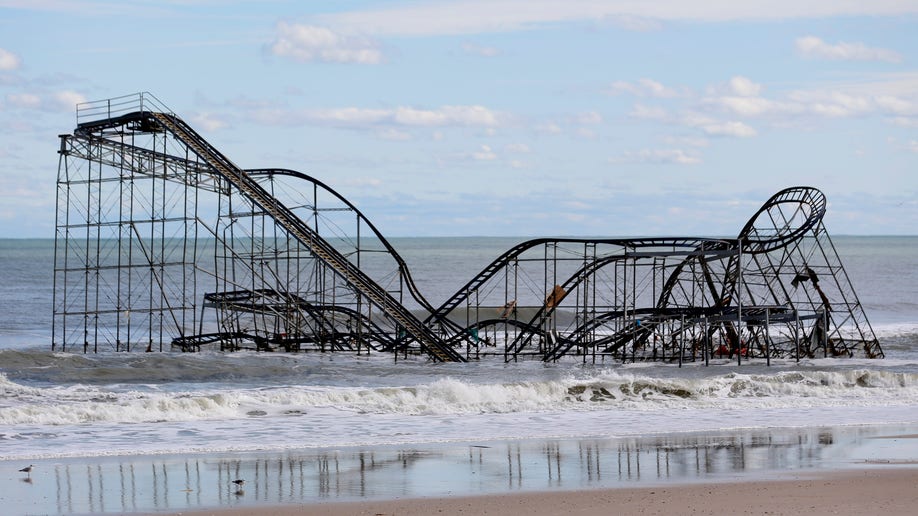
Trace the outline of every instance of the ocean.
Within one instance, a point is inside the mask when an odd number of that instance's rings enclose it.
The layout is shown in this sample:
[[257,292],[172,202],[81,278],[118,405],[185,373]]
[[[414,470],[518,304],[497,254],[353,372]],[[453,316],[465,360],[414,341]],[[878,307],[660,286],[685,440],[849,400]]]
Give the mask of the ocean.
[[[52,353],[50,344],[53,244],[50,240],[0,240],[0,268],[5,279],[0,291],[0,459],[245,450],[505,439],[607,437],[746,428],[918,423],[918,237],[841,237],[833,240],[887,357],[881,360],[818,359],[773,361],[770,367],[756,360],[739,366],[728,359],[702,364],[616,363],[581,364],[574,359],[547,364],[528,360],[507,364],[495,359],[463,364],[432,364],[424,358],[394,361],[390,355],[239,353]],[[392,242],[409,264],[418,286],[435,305],[443,300],[483,266],[518,240],[505,238],[402,238]]]
[[[53,240],[0,240],[0,461],[20,463],[132,456],[179,456],[338,449],[545,440],[571,441],[645,438],[693,433],[754,432],[782,429],[817,434],[822,428],[915,427],[918,419],[918,237],[871,237],[835,236],[833,241],[884,351],[886,359],[810,359],[737,362],[725,359],[686,364],[601,362],[586,365],[574,359],[556,362],[483,360],[478,362],[434,364],[423,357],[393,360],[391,355],[301,354],[241,352],[65,353],[51,351]],[[396,238],[391,241],[408,263],[418,286],[436,306],[501,252],[523,239],[497,238]]]

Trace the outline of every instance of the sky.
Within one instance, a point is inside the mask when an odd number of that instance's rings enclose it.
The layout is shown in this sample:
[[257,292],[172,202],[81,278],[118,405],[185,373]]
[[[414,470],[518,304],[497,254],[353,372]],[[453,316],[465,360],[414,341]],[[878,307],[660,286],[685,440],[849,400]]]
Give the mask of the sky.
[[419,1],[0,0],[0,237],[53,238],[59,135],[74,131],[76,104],[148,91],[186,121],[226,156],[244,168],[289,168],[313,175],[350,199],[386,236],[735,236],[760,205],[779,189],[801,185],[817,187],[828,196],[826,226],[831,234],[890,235],[918,233],[918,0],[652,0],[441,0]]

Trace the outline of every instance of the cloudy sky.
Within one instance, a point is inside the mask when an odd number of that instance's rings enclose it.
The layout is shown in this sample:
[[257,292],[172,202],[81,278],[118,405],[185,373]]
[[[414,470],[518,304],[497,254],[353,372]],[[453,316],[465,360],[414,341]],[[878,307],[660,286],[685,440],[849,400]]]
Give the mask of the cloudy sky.
[[337,1],[333,2],[198,0],[0,0],[0,237],[53,237],[58,135],[74,130],[76,103],[146,91],[153,94],[241,167],[287,167],[315,175],[353,201],[388,235],[604,235],[734,235],[765,198],[786,186],[807,185],[822,189],[830,200],[826,223],[832,234],[918,234],[918,0],[698,0],[563,0]]

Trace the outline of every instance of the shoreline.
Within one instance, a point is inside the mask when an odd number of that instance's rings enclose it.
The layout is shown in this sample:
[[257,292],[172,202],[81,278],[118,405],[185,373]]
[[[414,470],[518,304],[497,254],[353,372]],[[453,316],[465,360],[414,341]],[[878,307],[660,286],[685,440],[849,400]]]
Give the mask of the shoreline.
[[[207,453],[154,456],[110,456],[34,460],[35,468],[28,476],[17,471],[29,462],[0,461],[0,475],[7,477],[0,501],[11,513],[68,513],[203,514],[230,511],[294,514],[307,510],[326,512],[342,506],[340,514],[382,513],[378,507],[388,507],[399,514],[420,514],[439,511],[469,512],[456,501],[506,514],[512,505],[561,508],[554,504],[586,499],[586,510],[625,494],[645,500],[649,491],[686,492],[729,484],[740,490],[759,485],[856,474],[912,479],[903,489],[909,493],[918,487],[918,424],[817,428],[741,430],[624,438],[504,441],[402,445],[324,449],[274,450],[238,453]],[[235,479],[247,480],[242,490],[231,483]]]
[[748,479],[708,483],[564,491],[543,491],[456,497],[414,498],[384,500],[202,509],[177,513],[154,513],[159,514],[219,515],[268,514],[287,516],[320,513],[329,516],[365,515],[370,516],[420,516],[432,514],[500,514],[506,516],[546,516],[566,513],[587,516],[617,514],[677,515],[688,514],[714,515],[725,514],[798,514],[805,511],[808,515],[841,514],[912,514],[918,501],[918,465],[911,463],[908,468],[896,467],[888,469],[859,469],[837,472],[804,472],[777,479],[759,481]]

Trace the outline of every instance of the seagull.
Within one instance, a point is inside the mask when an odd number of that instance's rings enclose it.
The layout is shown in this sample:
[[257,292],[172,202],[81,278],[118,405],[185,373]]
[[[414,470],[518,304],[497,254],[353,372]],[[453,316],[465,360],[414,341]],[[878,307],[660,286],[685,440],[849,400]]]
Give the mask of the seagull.
[[19,470],[19,472],[22,472],[28,474],[29,476],[33,468],[33,465],[30,465],[26,467]]

